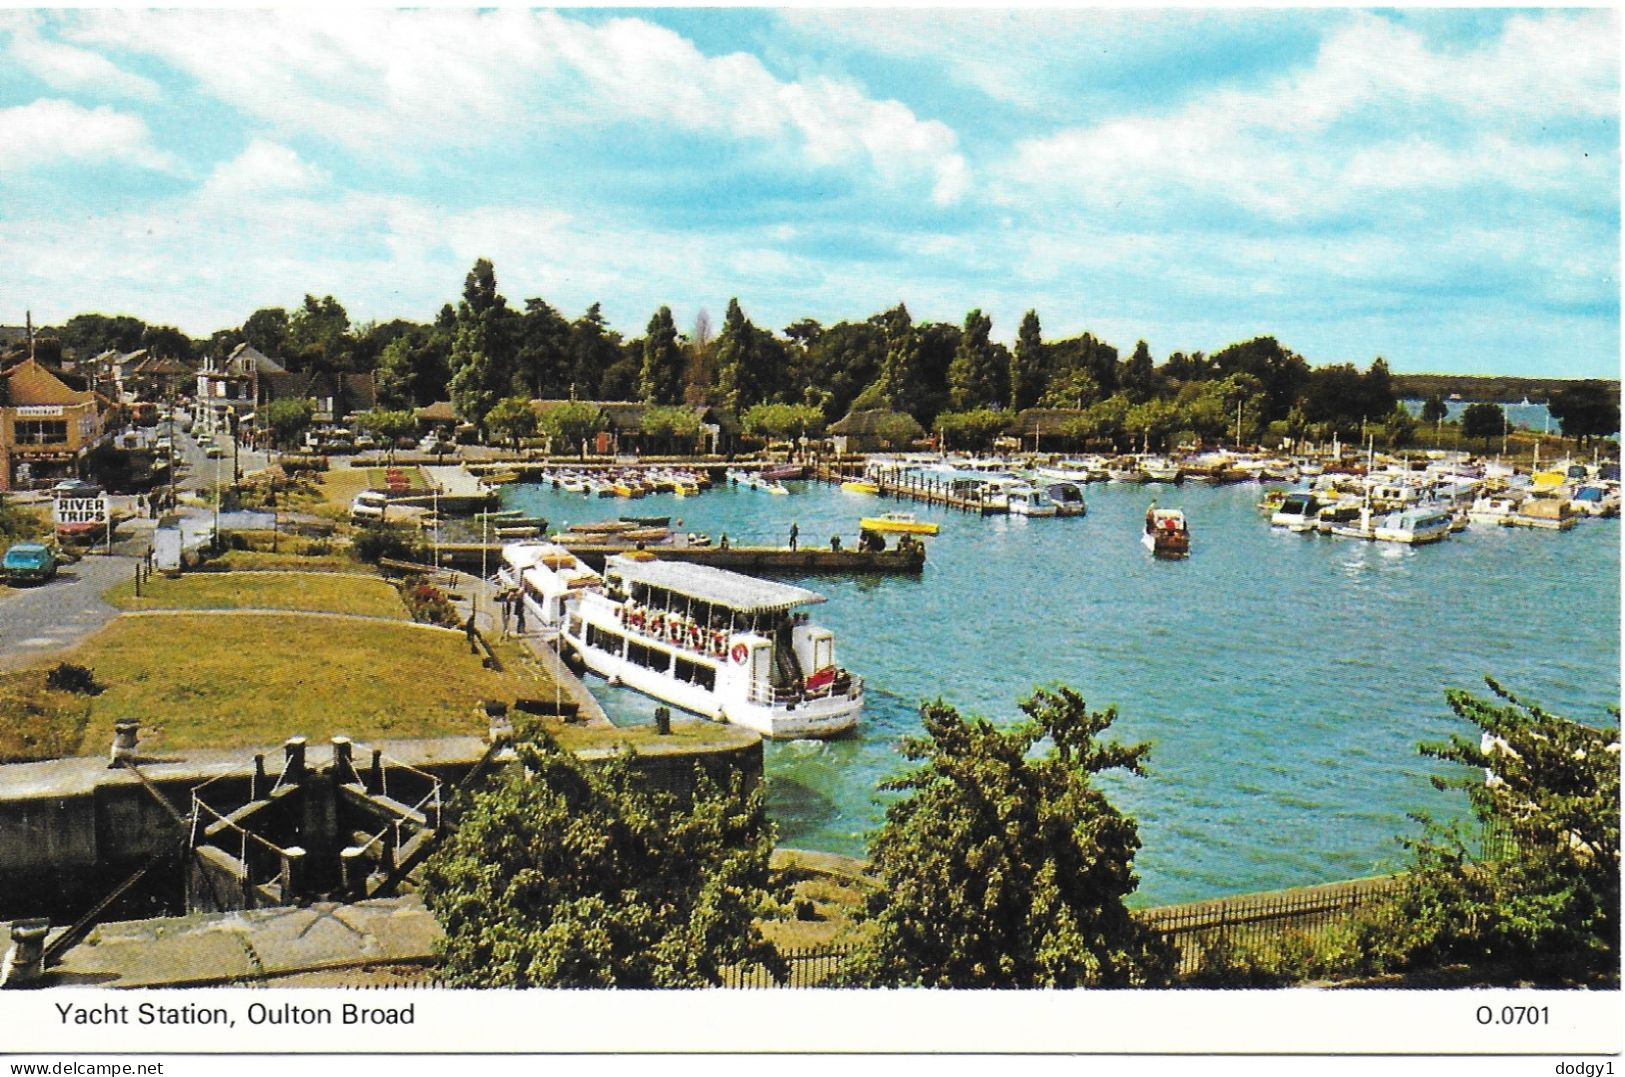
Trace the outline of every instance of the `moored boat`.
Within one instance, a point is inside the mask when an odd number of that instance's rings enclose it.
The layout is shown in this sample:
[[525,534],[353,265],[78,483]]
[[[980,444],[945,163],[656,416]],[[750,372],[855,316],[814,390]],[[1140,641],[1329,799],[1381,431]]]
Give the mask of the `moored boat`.
[[872,481],[859,479],[860,480],[849,480],[841,483],[840,489],[847,492],[874,495],[880,492],[878,484]]
[[868,517],[860,519],[860,529],[868,531],[886,533],[897,533],[935,535],[939,533],[941,527],[937,524],[918,520],[913,514],[899,512],[890,512],[877,517]]
[[561,547],[541,543],[512,545],[503,550],[505,581],[520,588],[542,627],[555,630],[594,673],[695,714],[749,728],[771,738],[830,737],[856,726],[865,700],[863,680],[837,664],[832,632],[811,624],[799,608],[826,600],[816,592],[702,565],[660,561],[643,552],[608,557],[602,580]]
[[1081,516],[1086,514],[1087,506],[1080,488],[1076,483],[1065,481],[1050,484],[1045,491],[1055,507],[1057,516]]
[[1043,490],[1026,484],[1008,487],[1004,492],[1007,510],[1010,514],[1038,518],[1058,516],[1056,505]]

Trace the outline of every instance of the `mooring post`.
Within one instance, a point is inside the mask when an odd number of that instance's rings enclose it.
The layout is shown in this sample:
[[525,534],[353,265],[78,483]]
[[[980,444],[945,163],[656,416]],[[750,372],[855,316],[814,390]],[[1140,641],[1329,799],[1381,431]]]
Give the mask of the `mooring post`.
[[21,986],[37,980],[42,977],[46,936],[49,930],[49,919],[22,919],[13,923],[10,930],[11,945],[0,961],[0,988]]
[[342,736],[333,736],[330,740],[333,758],[334,780],[341,785],[354,777],[353,760],[353,745],[350,737]]
[[290,783],[302,782],[305,774],[305,759],[306,738],[302,736],[295,736],[287,739],[284,744],[285,762],[285,772]]
[[368,874],[363,856],[365,851],[360,847],[351,845],[340,851],[341,888],[347,898],[356,898],[364,896],[365,882]]
[[136,760],[139,723],[135,718],[124,718],[115,722],[115,729],[111,752],[109,767],[120,767]]
[[297,845],[282,850],[281,880],[282,899],[285,904],[297,903],[302,898],[305,875],[305,850]]

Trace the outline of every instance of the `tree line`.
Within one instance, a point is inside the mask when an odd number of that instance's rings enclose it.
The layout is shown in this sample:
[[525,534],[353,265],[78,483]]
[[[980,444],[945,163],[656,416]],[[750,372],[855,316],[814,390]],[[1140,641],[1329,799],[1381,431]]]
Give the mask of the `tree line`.
[[[828,325],[802,318],[778,332],[756,325],[735,297],[717,327],[703,309],[684,333],[666,305],[653,312],[641,336],[628,337],[608,324],[598,302],[572,320],[539,296],[513,306],[499,290],[493,264],[481,257],[467,273],[461,297],[426,323],[403,320],[355,325],[336,298],[307,295],[298,309],[264,308],[202,342],[127,316],[77,315],[54,333],[80,356],[139,347],[185,359],[225,355],[244,342],[297,371],[375,374],[381,409],[407,409],[449,399],[460,418],[499,438],[526,436],[530,422],[505,402],[537,399],[635,401],[670,410],[655,425],[675,439],[685,434],[684,406],[707,405],[725,410],[767,437],[814,432],[853,409],[904,412],[952,445],[979,449],[1019,424],[1016,416],[1036,407],[1054,413],[1019,433],[1125,445],[1228,438],[1255,443],[1268,434],[1301,439],[1357,438],[1369,432],[1396,448],[1411,443],[1417,422],[1398,403],[1397,382],[1380,356],[1362,370],[1350,363],[1314,366],[1269,335],[1227,346],[1211,354],[1175,352],[1156,362],[1146,341],[1138,340],[1129,354],[1087,332],[1063,340],[1045,340],[1037,310],[1024,314],[1012,348],[992,339],[992,320],[975,308],[958,324],[915,320],[904,303],[862,319]],[[1571,386],[1563,420],[1571,437],[1617,432],[1618,391],[1599,381]]]

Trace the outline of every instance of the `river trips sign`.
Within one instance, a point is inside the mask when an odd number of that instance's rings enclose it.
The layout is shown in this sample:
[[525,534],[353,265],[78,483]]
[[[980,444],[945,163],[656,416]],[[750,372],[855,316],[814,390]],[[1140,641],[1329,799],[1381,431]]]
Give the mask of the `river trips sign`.
[[83,531],[107,526],[108,518],[108,506],[106,493],[99,493],[93,496],[61,495],[54,499],[53,506],[53,516],[56,527],[60,530]]

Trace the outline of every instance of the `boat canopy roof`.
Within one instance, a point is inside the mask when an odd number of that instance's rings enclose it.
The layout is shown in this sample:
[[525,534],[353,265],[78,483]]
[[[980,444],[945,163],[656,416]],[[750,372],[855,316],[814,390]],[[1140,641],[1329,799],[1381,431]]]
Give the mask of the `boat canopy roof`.
[[639,583],[745,613],[768,613],[826,601],[824,596],[800,587],[758,579],[737,573],[700,564],[653,560],[642,561],[616,556],[607,560],[606,571],[619,577],[627,583]]

